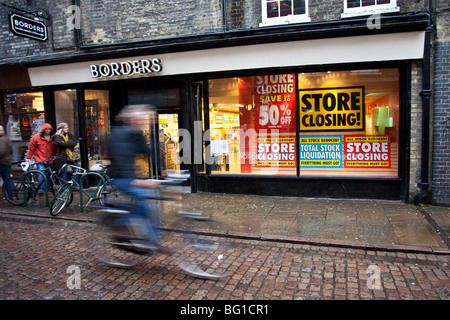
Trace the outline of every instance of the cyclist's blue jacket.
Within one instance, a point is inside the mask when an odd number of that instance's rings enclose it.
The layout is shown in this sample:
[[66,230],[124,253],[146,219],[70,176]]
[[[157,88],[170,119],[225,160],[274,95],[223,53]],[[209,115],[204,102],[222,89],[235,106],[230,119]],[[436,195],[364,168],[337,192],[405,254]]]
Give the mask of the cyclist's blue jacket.
[[107,143],[107,158],[111,161],[110,170],[109,170],[111,177],[119,179],[123,178],[128,179],[134,179],[137,177],[135,171],[135,162],[136,156],[144,154],[150,156],[151,152],[150,148],[141,132],[135,130],[128,126],[121,126],[119,127],[113,127]]

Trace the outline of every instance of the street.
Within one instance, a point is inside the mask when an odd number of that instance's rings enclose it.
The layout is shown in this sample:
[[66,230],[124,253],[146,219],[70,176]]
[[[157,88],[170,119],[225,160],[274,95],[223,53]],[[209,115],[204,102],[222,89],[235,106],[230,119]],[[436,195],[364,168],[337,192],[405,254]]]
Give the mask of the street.
[[[390,300],[448,300],[450,296],[450,278],[449,257],[445,255],[362,250],[358,249],[295,244],[287,242],[261,241],[245,239],[203,236],[216,243],[223,256],[223,268],[229,279],[217,281],[194,278],[178,267],[175,258],[156,254],[149,256],[135,256],[136,266],[128,270],[109,267],[98,259],[95,235],[96,227],[94,223],[0,214],[2,244],[0,248],[0,299],[17,300],[136,300],[140,299],[161,300]],[[179,235],[174,232],[165,232],[163,239],[168,246],[172,246]],[[262,305],[257,310],[264,310]]]

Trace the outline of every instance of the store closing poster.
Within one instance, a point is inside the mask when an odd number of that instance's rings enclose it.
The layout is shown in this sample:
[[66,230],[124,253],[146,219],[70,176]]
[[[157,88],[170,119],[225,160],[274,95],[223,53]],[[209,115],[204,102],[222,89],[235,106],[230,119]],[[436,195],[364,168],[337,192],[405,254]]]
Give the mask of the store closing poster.
[[282,74],[280,75],[270,75],[254,77],[254,102],[255,106],[254,117],[254,126],[257,134],[256,157],[255,167],[276,167],[295,168],[297,152],[295,138],[295,74]]

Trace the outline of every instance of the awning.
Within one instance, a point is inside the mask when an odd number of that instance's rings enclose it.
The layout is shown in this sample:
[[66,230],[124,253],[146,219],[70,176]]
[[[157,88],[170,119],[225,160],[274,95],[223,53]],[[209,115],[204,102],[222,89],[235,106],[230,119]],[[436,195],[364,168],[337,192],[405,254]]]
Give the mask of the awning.
[[[183,75],[214,72],[298,66],[306,66],[351,63],[408,60],[423,59],[425,31],[408,32],[342,37],[308,40],[258,44],[245,46],[218,48],[161,54],[150,57],[148,56],[131,57],[114,61],[108,60],[101,60],[86,62],[81,62],[30,68],[28,70],[32,86],[40,86],[85,83],[123,79],[139,78],[153,76]],[[125,76],[121,75],[94,78],[91,74],[91,65],[108,65],[141,60],[150,60],[156,58],[161,60],[162,72],[133,74]]]

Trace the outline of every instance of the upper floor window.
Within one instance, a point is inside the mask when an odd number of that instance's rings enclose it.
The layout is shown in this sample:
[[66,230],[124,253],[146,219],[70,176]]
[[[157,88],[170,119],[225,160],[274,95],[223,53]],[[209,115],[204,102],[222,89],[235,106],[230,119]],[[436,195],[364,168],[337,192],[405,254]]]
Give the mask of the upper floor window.
[[344,0],[344,11],[342,15],[343,18],[363,15],[382,14],[380,13],[397,12],[401,10],[397,5],[396,0]]
[[304,22],[309,22],[310,20],[308,12],[308,0],[261,0],[262,6],[262,22],[259,26],[266,26],[284,24]]

